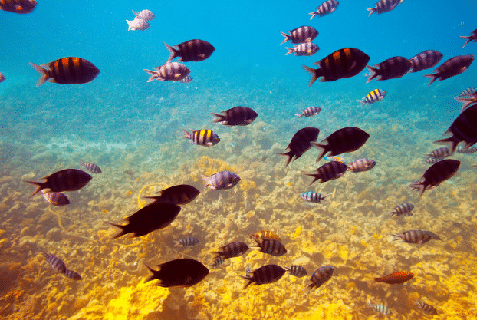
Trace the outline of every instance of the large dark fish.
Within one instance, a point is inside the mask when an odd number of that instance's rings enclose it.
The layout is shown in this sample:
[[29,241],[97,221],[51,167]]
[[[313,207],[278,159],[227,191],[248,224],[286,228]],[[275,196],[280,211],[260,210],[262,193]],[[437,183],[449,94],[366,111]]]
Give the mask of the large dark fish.
[[460,166],[460,160],[445,159],[438,162],[434,164],[426,170],[424,174],[420,180],[410,185],[410,188],[414,190],[421,190],[421,195],[428,189],[436,187],[441,183],[446,180],[450,179],[458,170]]
[[316,16],[317,16],[321,17],[329,14],[335,11],[340,3],[341,2],[339,2],[335,0],[328,0],[323,3],[319,6],[317,8],[315,12],[310,12],[309,15],[311,15],[310,21],[311,20]]
[[314,127],[305,127],[296,132],[292,138],[290,143],[285,151],[289,151],[284,153],[280,153],[280,155],[287,156],[287,160],[286,167],[293,160],[300,158],[305,152],[311,148],[312,142],[316,141],[320,130]]
[[258,115],[254,110],[248,107],[238,106],[221,112],[220,114],[212,113],[215,117],[213,121],[214,123],[218,123],[222,124],[226,126],[243,126],[251,124],[255,119]]
[[155,80],[160,81],[181,81],[189,75],[190,71],[185,65],[177,62],[168,62],[161,66],[154,69],[154,71],[143,69],[145,71],[152,75],[147,82]]
[[367,81],[368,84],[372,79],[376,78],[377,81],[382,81],[395,78],[400,78],[404,75],[410,70],[412,65],[410,61],[403,57],[397,56],[388,59],[372,67],[369,66],[367,67],[370,72],[370,75]]
[[240,276],[248,281],[243,289],[247,288],[250,284],[254,283],[258,285],[266,284],[278,281],[283,275],[286,271],[285,269],[277,265],[267,265],[259,268],[255,270],[251,273],[253,275]]
[[331,266],[323,266],[319,268],[315,270],[315,271],[311,277],[311,283],[312,284],[308,285],[308,289],[310,290],[314,288],[318,288],[330,279],[333,274],[335,267]]
[[335,81],[342,78],[350,78],[360,73],[366,66],[370,59],[368,55],[356,48],[344,48],[334,52],[321,60],[314,63],[319,66],[316,70],[303,65],[303,68],[312,75],[309,85],[310,87],[318,78],[323,77],[320,81],[324,82],[327,81]]
[[330,161],[318,168],[316,173],[309,174],[305,172],[305,175],[310,176],[314,178],[310,185],[316,181],[321,179],[320,184],[328,181],[337,179],[344,175],[348,168],[346,164],[342,162],[336,161]]
[[180,184],[182,185],[172,186],[159,192],[159,196],[147,196],[146,198],[152,199],[156,202],[168,202],[173,203],[177,205],[183,205],[189,203],[195,199],[199,195],[200,191],[196,188],[190,185],[184,184]]
[[17,13],[20,14],[26,14],[32,12],[35,8],[37,4],[38,3],[34,0],[0,0],[0,10]]
[[133,237],[143,236],[155,230],[164,228],[171,224],[180,212],[181,208],[175,204],[171,203],[153,202],[126,218],[128,224],[123,226],[110,223],[112,225],[121,228],[121,232],[113,237],[115,239],[129,233],[133,233]]
[[438,240],[442,240],[439,236],[429,231],[421,230],[410,230],[397,234],[393,234],[393,241],[397,240],[401,240],[404,242],[416,244],[422,244],[427,242],[431,240],[432,239]]
[[384,282],[388,284],[401,284],[412,279],[413,278],[413,274],[412,272],[402,271],[398,271],[378,278],[373,279],[377,282]]
[[381,1],[377,2],[375,7],[373,8],[369,8],[366,10],[370,11],[369,16],[376,12],[377,14],[381,14],[385,12],[389,12],[396,8],[396,6],[405,1],[403,0],[379,0]]
[[242,242],[232,242],[222,247],[221,246],[221,251],[217,252],[214,252],[218,255],[216,256],[221,256],[225,259],[236,257],[243,255],[249,248],[249,247],[246,243]]
[[158,279],[160,281],[158,284],[163,287],[182,286],[191,286],[196,284],[203,280],[209,273],[209,269],[200,262],[193,259],[175,259],[159,265],[159,269],[157,271],[146,265],[146,267],[153,273],[145,280],[147,282]]
[[475,30],[471,32],[470,36],[460,36],[461,38],[466,39],[466,41],[463,46],[462,48],[464,48],[469,42],[474,41],[474,42],[477,41],[477,29],[475,29]]
[[62,58],[47,64],[38,65],[30,63],[34,69],[40,73],[41,77],[37,83],[37,87],[47,81],[59,84],[84,84],[94,80],[100,72],[100,70],[90,62],[82,58],[69,57],[65,58]]
[[215,49],[209,42],[202,40],[196,39],[186,41],[175,46],[177,49],[169,45],[164,42],[164,44],[171,54],[167,61],[168,62],[172,61],[175,57],[180,57],[179,61],[183,62],[190,61],[202,61],[210,57],[215,50]]
[[420,53],[408,60],[411,62],[411,71],[409,72],[417,72],[426,69],[432,68],[436,66],[440,61],[444,55],[440,52],[435,50],[428,50]]
[[280,43],[282,44],[290,40],[291,43],[296,44],[312,41],[315,39],[318,34],[318,31],[314,28],[310,26],[301,26],[290,31],[290,35],[288,35],[281,31],[282,37],[283,35],[285,39]]
[[81,170],[73,169],[68,169],[64,170],[61,170],[43,178],[47,181],[43,182],[25,181],[26,182],[37,185],[38,187],[32,195],[37,194],[40,190],[44,190],[48,192],[55,192],[72,191],[79,190],[88,184],[88,183],[92,178],[92,176],[85,172]]
[[436,69],[434,74],[428,74],[423,76],[431,79],[429,85],[433,83],[433,82],[437,80],[442,81],[449,78],[462,73],[467,70],[472,63],[474,59],[474,55],[469,54],[467,55],[462,55],[454,57],[446,61],[442,64]]
[[329,136],[318,144],[314,143],[313,145],[319,149],[323,149],[317,159],[317,161],[321,160],[329,151],[328,157],[332,157],[338,155],[342,153],[348,153],[357,150],[364,145],[370,136],[370,135],[363,130],[359,128],[355,127],[345,127],[336,131]]

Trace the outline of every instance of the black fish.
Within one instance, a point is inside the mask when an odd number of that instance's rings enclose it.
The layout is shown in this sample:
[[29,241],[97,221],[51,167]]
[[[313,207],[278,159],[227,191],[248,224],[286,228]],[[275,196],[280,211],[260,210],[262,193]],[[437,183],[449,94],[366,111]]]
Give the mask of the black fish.
[[328,0],[323,3],[319,6],[317,8],[315,12],[310,12],[309,15],[311,15],[310,21],[311,20],[316,16],[318,16],[322,17],[331,13],[335,11],[340,3],[341,2],[339,2],[335,0]]
[[240,276],[248,281],[245,286],[244,289],[248,287],[252,283],[259,285],[270,283],[278,281],[283,275],[286,271],[285,269],[277,265],[267,265],[261,267],[257,269],[252,272],[252,276],[249,275],[245,276]]
[[449,78],[462,73],[467,70],[472,63],[474,59],[474,55],[468,54],[470,55],[462,55],[454,57],[446,61],[442,64],[436,69],[434,74],[428,74],[423,76],[431,79],[429,85],[433,83],[433,82],[437,80],[442,81]]
[[26,182],[37,185],[38,186],[33,195],[39,192],[40,190],[49,189],[48,192],[55,192],[72,191],[79,190],[88,184],[88,183],[92,178],[92,176],[85,172],[81,170],[73,169],[68,169],[64,170],[61,170],[43,178],[47,181],[43,182],[25,181]]
[[171,54],[167,61],[168,62],[172,61],[175,57],[180,57],[179,61],[183,62],[190,61],[202,61],[210,57],[215,50],[215,49],[209,42],[202,40],[196,39],[186,41],[175,46],[177,49],[169,45],[164,42],[164,44]]
[[357,150],[364,145],[370,136],[370,135],[361,129],[356,127],[345,127],[336,131],[329,136],[325,139],[319,144],[315,143],[313,145],[318,148],[322,150],[319,156],[318,155],[317,161],[321,160],[329,151],[328,157],[332,157],[338,155],[342,153],[348,153]]
[[153,202],[126,218],[128,224],[123,226],[110,223],[112,225],[121,228],[121,232],[113,237],[115,239],[125,234],[132,233],[134,237],[143,236],[155,230],[164,228],[171,224],[180,212],[181,208],[175,204],[171,203]]
[[257,241],[257,245],[261,250],[260,249],[261,252],[269,254],[273,256],[281,256],[288,252],[287,251],[283,244],[278,240],[274,239],[264,239],[262,240],[255,240]]
[[185,65],[177,62],[167,62],[167,63],[157,68],[153,71],[145,69],[142,69],[152,75],[147,82],[155,80],[160,81],[181,81],[189,75],[190,71]]
[[281,32],[282,36],[286,37],[285,38],[281,43],[282,44],[290,40],[291,43],[296,44],[307,42],[314,40],[318,34],[318,31],[314,28],[310,26],[301,26],[290,31],[290,35],[288,35],[283,32]]
[[37,4],[38,3],[34,0],[1,0],[0,3],[0,10],[2,10],[8,12],[12,12],[20,14],[26,14],[32,12],[35,8]]
[[318,78],[323,77],[320,81],[324,82],[329,81],[335,81],[342,78],[350,78],[360,73],[371,59],[368,55],[356,48],[343,48],[332,53],[320,61],[314,63],[319,66],[316,70],[303,65],[303,68],[312,75],[309,85],[310,87]]
[[305,175],[314,177],[314,178],[310,185],[321,178],[320,184],[326,182],[330,180],[334,180],[344,175],[344,174],[348,169],[346,164],[338,161],[330,161],[318,168],[316,173],[309,174],[305,172]]
[[368,70],[370,71],[370,75],[367,81],[368,84],[372,79],[376,78],[378,82],[381,81],[396,78],[400,78],[404,75],[410,70],[412,65],[410,61],[404,57],[396,56],[398,57],[393,57],[386,60],[373,67],[367,66]]
[[243,255],[249,248],[249,247],[246,243],[242,242],[233,242],[221,247],[221,252],[214,252],[219,256],[221,256],[226,259]]
[[434,164],[428,169],[426,170],[424,174],[420,180],[416,182],[411,184],[410,187],[415,190],[421,190],[421,196],[428,188],[433,188],[437,186],[444,181],[450,179],[458,170],[460,166],[460,160],[445,159],[447,160],[442,160]]
[[67,269],[64,274],[67,277],[74,280],[81,280],[82,278],[80,274],[75,271],[68,269]]
[[255,119],[258,115],[254,110],[248,107],[237,106],[227,110],[221,112],[221,114],[212,113],[215,117],[213,121],[214,123],[218,123],[222,124],[226,126],[243,126],[251,124]]
[[475,31],[472,31],[470,36],[460,36],[460,38],[462,38],[466,39],[466,41],[463,46],[462,48],[464,48],[469,42],[473,41],[477,41],[477,29],[473,30]]
[[376,12],[377,14],[381,14],[385,12],[389,12],[396,8],[396,6],[405,1],[403,0],[379,0],[381,1],[377,2],[375,8],[369,8],[366,10],[370,11],[369,16]]
[[47,81],[59,84],[84,84],[94,80],[100,72],[100,70],[90,62],[82,58],[69,57],[65,58],[62,58],[44,65],[38,65],[31,63],[32,67],[42,75],[37,83],[37,87]]
[[317,140],[317,137],[320,131],[318,128],[312,127],[306,127],[299,130],[292,138],[290,143],[285,151],[289,151],[284,153],[280,153],[280,154],[288,157],[287,161],[286,166],[293,160],[300,158],[305,152],[311,148],[311,143]]
[[426,69],[432,68],[436,66],[442,58],[444,56],[439,51],[433,50],[428,50],[420,53],[408,60],[411,62],[411,71],[409,72],[417,72]]
[[89,171],[93,173],[100,173],[102,172],[100,168],[100,167],[93,163],[87,162],[80,162],[80,164],[86,168]]
[[319,268],[315,270],[315,271],[311,277],[311,284],[307,286],[310,290],[314,288],[318,288],[330,279],[333,274],[335,268],[332,266],[323,266]]
[[203,280],[209,273],[209,269],[200,262],[193,259],[175,259],[159,265],[159,270],[154,270],[150,267],[146,265],[146,267],[153,273],[145,280],[148,282],[156,279],[160,280],[159,285],[163,287],[182,286],[191,286],[196,284]]
[[172,186],[159,192],[159,196],[148,196],[144,198],[154,199],[156,203],[157,202],[168,202],[173,203],[179,205],[183,205],[189,203],[195,199],[199,195],[200,191],[194,187],[190,185],[184,184],[180,184],[182,185]]
[[450,144],[451,154],[454,153],[457,146],[460,142],[464,141],[464,146],[466,149],[470,147],[477,142],[477,102],[471,105],[467,108],[455,119],[451,125],[444,134],[447,135],[451,134],[452,136],[448,138],[435,141],[437,143]]

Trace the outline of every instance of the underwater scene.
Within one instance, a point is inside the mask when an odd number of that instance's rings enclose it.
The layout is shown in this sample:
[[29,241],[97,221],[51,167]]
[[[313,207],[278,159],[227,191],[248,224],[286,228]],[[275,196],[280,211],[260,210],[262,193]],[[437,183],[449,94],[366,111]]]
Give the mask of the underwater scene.
[[0,0],[0,104],[0,318],[11,319],[477,319],[477,187],[477,67],[473,57],[477,51],[476,0],[436,1],[425,0],[231,1],[84,1]]

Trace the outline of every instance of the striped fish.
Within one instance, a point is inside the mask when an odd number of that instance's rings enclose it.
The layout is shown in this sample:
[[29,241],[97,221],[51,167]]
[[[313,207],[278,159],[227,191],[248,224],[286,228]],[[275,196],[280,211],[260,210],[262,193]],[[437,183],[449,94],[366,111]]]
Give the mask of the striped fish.
[[462,107],[462,111],[463,111],[472,104],[477,102],[477,92],[475,88],[471,87],[470,87],[461,92],[455,99],[463,104]]
[[319,182],[322,183],[342,177],[347,170],[347,165],[341,162],[337,161],[331,161],[326,163],[317,169],[317,173],[305,173],[305,175],[313,177],[313,181],[309,184],[312,185],[315,181],[320,180]]
[[439,63],[443,56],[439,51],[433,50],[428,50],[420,53],[408,60],[411,62],[411,71],[409,72],[417,72],[426,69],[433,68]]
[[139,12],[134,12],[133,10],[133,14],[137,17],[135,18],[142,19],[148,21],[154,20],[155,16],[150,10],[146,9],[145,9]]
[[372,15],[375,11],[377,14],[381,14],[385,12],[389,12],[396,8],[400,3],[404,2],[404,0],[379,0],[381,1],[377,2],[374,8],[368,8],[367,10],[370,12],[368,16]]
[[426,157],[431,158],[440,158],[442,159],[451,156],[452,154],[451,150],[447,147],[442,147],[435,150],[430,153],[425,155]]
[[330,195],[331,194],[323,195],[320,193],[318,193],[311,191],[300,194],[302,195],[300,196],[305,200],[312,203],[321,203],[321,201],[325,200],[326,197]]
[[472,41],[476,42],[477,40],[477,29],[473,30],[469,36],[458,36],[461,38],[466,39],[466,40],[462,48],[464,48],[468,43]]
[[44,199],[49,203],[56,206],[61,206],[68,205],[70,202],[66,195],[64,193],[58,192],[54,192],[48,193],[44,190],[41,190]]
[[219,267],[224,263],[225,259],[223,256],[219,256],[215,257],[213,264],[212,263],[211,268],[217,268]]
[[193,78],[189,75],[188,75],[182,79],[178,82],[183,83],[189,84],[188,83],[192,82]]
[[250,235],[250,239],[257,240],[255,241],[259,242],[266,239],[272,239],[276,240],[281,241],[280,237],[275,233],[271,231],[263,230]]
[[283,275],[286,271],[285,269],[277,265],[267,265],[259,268],[253,271],[251,277],[250,275],[240,276],[248,281],[243,289],[247,288],[250,284],[254,283],[257,285],[261,285],[270,283],[278,281]]
[[72,270],[67,269],[64,274],[67,277],[74,280],[80,280],[82,279],[80,274]]
[[281,31],[281,35],[285,38],[281,43],[282,44],[288,41],[289,41],[294,44],[298,44],[306,42],[313,41],[316,37],[318,35],[318,31],[314,28],[310,26],[301,26],[290,31],[290,35],[288,35]]
[[437,309],[434,307],[433,306],[421,301],[417,301],[416,303],[420,309],[424,312],[429,315],[438,315]]
[[372,79],[376,78],[377,81],[382,81],[396,78],[400,78],[406,74],[410,69],[412,65],[410,61],[405,58],[400,56],[396,56],[388,59],[372,67],[367,65],[367,68],[370,72],[369,77],[366,83],[369,83]]
[[354,161],[348,165],[348,171],[350,171],[354,173],[362,172],[371,170],[376,165],[376,161],[365,158],[361,159],[359,159]]
[[468,154],[477,152],[477,148],[475,147],[466,147],[465,145],[463,146],[458,146],[455,151],[458,153],[461,153]]
[[370,307],[375,310],[375,311],[380,313],[385,316],[392,315],[392,312],[390,308],[384,305],[380,304],[378,304],[368,303],[369,307]]
[[461,55],[451,58],[443,63],[436,69],[434,74],[427,74],[423,76],[431,79],[428,86],[437,80],[442,81],[450,78],[462,73],[466,71],[472,63],[474,59],[474,55],[470,54],[466,55]]
[[391,216],[395,216],[393,215],[400,216],[413,216],[412,211],[414,209],[414,205],[409,203],[402,203],[402,204],[395,206],[393,210],[390,213]]
[[40,73],[40,78],[36,85],[37,87],[47,81],[59,84],[84,84],[94,80],[100,72],[100,70],[87,60],[82,58],[69,57],[63,58],[51,62],[47,64],[38,65],[31,63],[30,64],[34,69]]
[[213,176],[207,177],[202,175],[202,179],[205,181],[205,186],[213,190],[226,190],[230,189],[236,185],[241,179],[238,175],[232,172],[228,171],[222,171],[211,175]]
[[196,238],[192,237],[190,237],[186,238],[180,239],[178,243],[181,245],[186,247],[193,246],[197,245],[199,242],[200,241]]
[[257,245],[260,249],[261,252],[269,254],[273,256],[281,256],[288,252],[287,251],[283,244],[278,240],[272,239],[265,239],[260,241],[255,240],[257,241]]
[[306,287],[310,290],[314,288],[318,288],[321,286],[330,279],[333,274],[335,267],[331,266],[322,266],[314,271],[313,275],[311,277],[311,284]]
[[176,57],[180,57],[179,61],[183,62],[192,61],[202,61],[210,57],[215,50],[215,48],[208,42],[203,40],[197,39],[193,39],[179,44],[174,46],[175,47],[170,46],[164,42],[164,44],[169,51],[170,52],[170,56],[167,61],[170,62]]
[[236,257],[243,255],[249,248],[249,247],[246,243],[242,242],[233,242],[221,247],[221,251],[217,252],[215,252],[218,256],[222,256],[225,259]]
[[384,91],[380,89],[376,89],[372,91],[361,100],[359,100],[363,105],[368,104],[372,104],[378,101],[381,101],[386,95],[386,91]]
[[303,43],[295,46],[291,48],[287,48],[288,52],[284,55],[292,54],[293,53],[297,56],[310,56],[315,54],[319,49],[319,47],[315,44],[310,41]]
[[322,17],[329,14],[334,12],[337,8],[340,3],[338,1],[334,0],[328,0],[323,3],[319,6],[317,8],[315,12],[310,12],[309,15],[311,15],[311,16],[310,20],[311,20],[316,16]]
[[57,272],[65,274],[63,273],[65,273],[67,269],[65,263],[59,258],[46,252],[42,252],[43,256],[44,255],[51,267],[53,269]]
[[143,70],[148,73],[152,75],[147,82],[155,80],[160,81],[180,81],[189,75],[190,71],[185,65],[177,62],[169,62],[154,69],[154,71],[143,69]]
[[307,275],[307,272],[305,268],[301,266],[297,265],[293,265],[289,267],[285,267],[285,270],[290,274],[300,278]]
[[429,231],[421,230],[410,230],[397,234],[393,234],[393,241],[397,240],[401,240],[404,242],[418,244],[422,244],[427,242],[432,239],[441,240],[442,240],[439,236]]
[[226,126],[243,126],[251,124],[255,119],[258,115],[254,110],[249,107],[237,106],[221,112],[220,114],[212,113],[215,117],[213,121],[215,123],[219,123]]
[[100,173],[102,172],[100,168],[100,167],[93,163],[87,162],[81,162],[79,163],[89,171],[93,173]]
[[37,2],[34,0],[1,0],[0,3],[0,10],[21,14],[27,14],[31,12],[36,8]]
[[37,185],[37,189],[35,191],[32,195],[34,195],[41,190],[45,190],[49,192],[75,191],[80,189],[87,185],[92,178],[92,176],[85,172],[81,170],[73,169],[67,169],[65,170],[61,170],[43,178],[43,179],[47,181],[43,182],[25,181],[25,182]]
[[322,109],[323,108],[319,107],[311,106],[313,107],[308,107],[300,114],[295,114],[295,116],[302,117],[309,117],[314,116],[320,113]]
[[191,130],[190,134],[188,131],[184,130],[185,134],[183,137],[189,139],[190,143],[203,146],[206,147],[210,147],[215,145],[220,142],[220,139],[218,135],[211,130],[207,130],[203,129],[201,130]]
[[429,164],[434,164],[444,159],[442,158],[429,157],[424,161]]

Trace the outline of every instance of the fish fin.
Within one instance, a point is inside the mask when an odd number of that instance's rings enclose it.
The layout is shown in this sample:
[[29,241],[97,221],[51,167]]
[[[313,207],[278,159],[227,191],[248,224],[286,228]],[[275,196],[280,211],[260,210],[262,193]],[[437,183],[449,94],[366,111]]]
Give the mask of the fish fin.
[[287,161],[285,165],[286,168],[290,163],[292,161],[293,157],[291,154],[291,151],[290,151],[286,153],[278,153],[278,155],[286,156],[287,157]]
[[316,69],[311,68],[304,65],[302,67],[308,72],[311,74],[311,78],[308,86],[310,87],[318,78],[320,75],[321,77],[321,73],[317,72],[321,69],[320,68]]
[[437,74],[427,74],[425,75],[424,76],[424,77],[429,78],[431,79],[428,85],[429,86],[435,81],[437,80],[438,76]]
[[155,276],[158,271],[157,271],[153,269],[145,263],[143,264],[148,268],[151,273],[152,271],[152,274],[147,277],[145,281],[146,282],[152,281],[153,280],[157,280],[155,279],[160,280],[156,278],[155,277]]
[[285,48],[289,51],[284,55],[292,54],[294,52],[294,48]]
[[295,116],[302,117],[302,114],[295,114]]
[[283,32],[280,32],[282,36],[286,37],[285,38],[280,44],[280,45],[288,41],[289,40],[289,36]]
[[44,183],[40,182],[30,181],[23,181],[29,183],[36,185],[37,185],[37,189],[30,195],[32,196],[39,192],[39,191],[43,189],[43,187]]
[[36,85],[38,87],[45,82],[50,78],[48,74],[48,70],[47,70],[41,66],[38,65],[30,62],[29,64],[37,71],[39,72],[41,76]]
[[367,66],[367,68],[370,72],[369,78],[368,79],[366,83],[369,83],[372,79],[376,78],[378,74],[377,73],[377,69],[373,67]]
[[223,121],[225,116],[222,114],[212,113],[215,118],[213,119],[213,123],[217,123],[221,121]]
[[323,149],[318,157],[316,161],[317,162],[322,159],[327,152],[328,152],[327,147],[327,145],[320,144],[312,142],[312,146],[316,147],[318,149]]
[[209,177],[202,175],[201,176],[201,177],[205,183],[205,187],[208,187],[209,185]]
[[184,138],[190,139],[191,137],[191,135],[187,130],[183,129],[184,133],[183,139]]
[[373,8],[368,8],[367,10],[371,12],[369,13],[368,17],[372,15],[375,11],[375,9]]
[[314,178],[313,181],[308,185],[310,186],[316,181],[321,178],[317,177],[317,174],[312,174],[304,173],[305,175],[310,176]]
[[116,239],[127,233],[130,233],[125,230],[127,226],[128,225],[124,226],[123,226],[107,222],[111,225],[116,227],[121,228],[121,229],[120,233],[119,233],[114,236],[113,235],[113,239]]
[[456,138],[453,136],[450,137],[445,139],[443,139],[434,141],[434,143],[444,144],[448,146],[449,147],[451,151],[451,155],[454,154],[455,150],[457,146],[461,141]]
[[157,78],[158,78],[158,76],[156,72],[157,71],[146,70],[148,69],[142,69],[146,72],[150,74],[151,74],[151,78],[146,82],[150,82]]
[[310,20],[311,20],[316,16],[315,12],[311,12],[308,14],[312,16],[311,17]]

